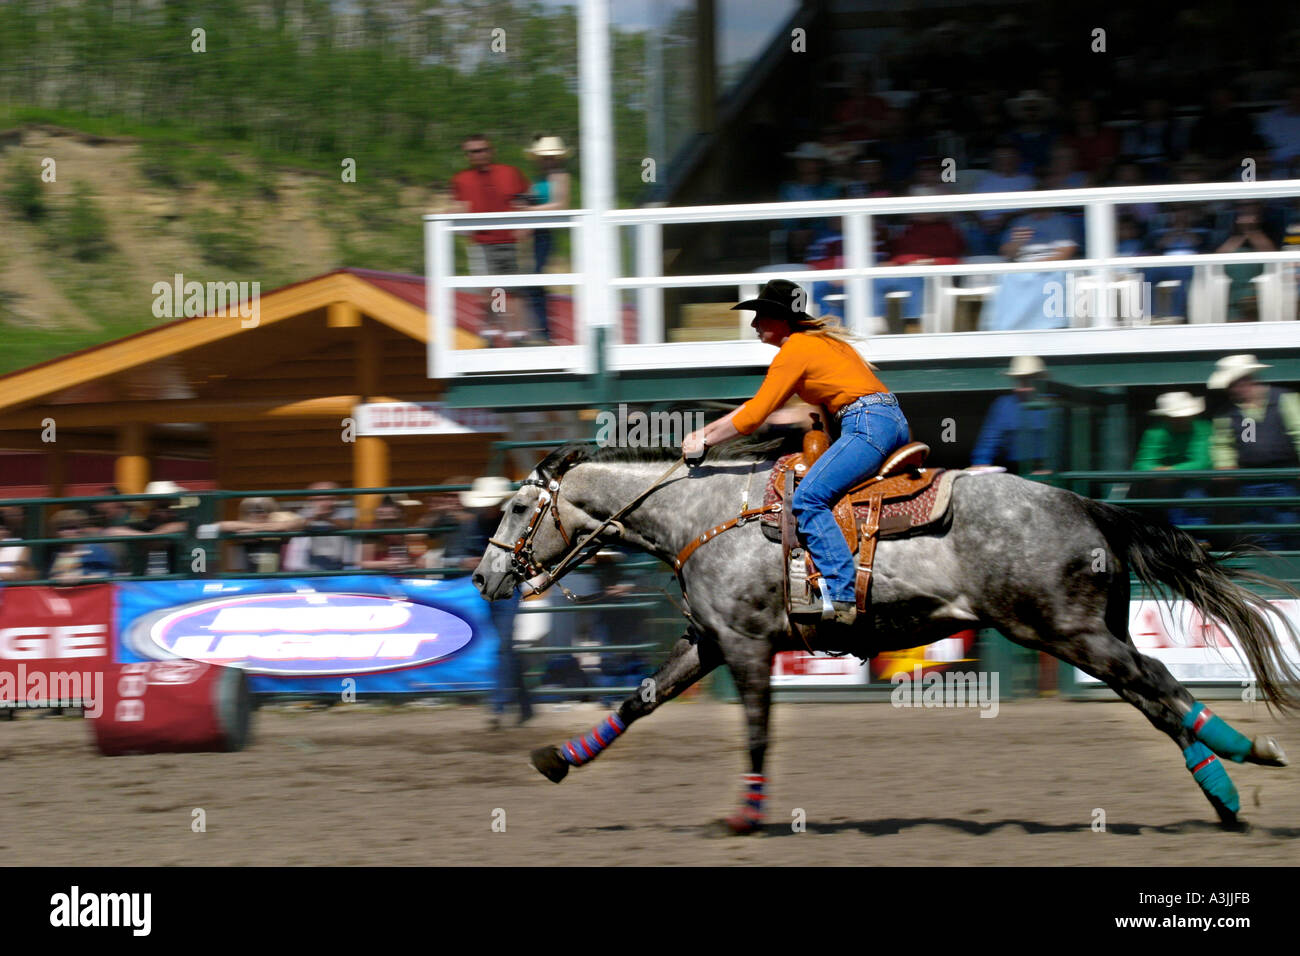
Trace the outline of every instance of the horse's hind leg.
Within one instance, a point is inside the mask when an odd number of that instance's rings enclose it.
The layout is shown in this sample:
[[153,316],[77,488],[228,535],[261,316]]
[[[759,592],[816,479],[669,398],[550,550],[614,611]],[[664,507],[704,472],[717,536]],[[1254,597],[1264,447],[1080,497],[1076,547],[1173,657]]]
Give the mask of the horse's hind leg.
[[[1163,664],[1144,655],[1138,655],[1145,666],[1152,666],[1154,680],[1167,691],[1172,688],[1173,704],[1184,727],[1190,730],[1218,756],[1238,762],[1249,762],[1267,766],[1286,766],[1288,759],[1273,736],[1262,735],[1250,740],[1212,713],[1169,674]],[[1130,582],[1127,574],[1118,574],[1113,577],[1104,620],[1110,632],[1130,648],[1135,648],[1128,631],[1128,614],[1130,595]]]
[[[1145,656],[1104,628],[1044,642],[1021,625],[1012,639],[1019,643],[1044,650],[1104,682],[1125,700],[1137,707],[1156,727],[1166,733],[1181,748],[1188,768],[1225,825],[1235,825],[1240,805],[1238,794],[1229,776],[1207,743],[1205,728],[1188,719],[1188,715],[1203,712],[1203,708],[1182,685],[1176,681],[1161,662]],[[1219,720],[1228,733],[1241,737]],[[1250,742],[1242,738],[1249,751]]]
[[640,688],[621,703],[617,709],[588,733],[571,739],[560,747],[548,746],[532,751],[531,762],[536,769],[555,783],[561,782],[572,766],[580,766],[594,759],[635,721],[650,714],[659,706],[677,696],[720,664],[723,659],[715,641],[706,637],[694,638],[689,630],[673,647],[668,658],[655,674],[643,682]]

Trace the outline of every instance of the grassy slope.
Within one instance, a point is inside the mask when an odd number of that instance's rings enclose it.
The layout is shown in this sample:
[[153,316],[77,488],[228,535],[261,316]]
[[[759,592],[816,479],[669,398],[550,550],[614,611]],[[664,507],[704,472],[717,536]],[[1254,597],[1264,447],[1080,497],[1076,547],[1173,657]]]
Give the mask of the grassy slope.
[[[441,207],[442,197],[429,188],[370,178],[360,168],[357,183],[342,183],[337,169],[292,166],[292,158],[259,155],[245,144],[187,143],[166,137],[162,130],[134,129],[124,136],[121,123],[26,110],[21,126],[0,120],[0,173],[7,182],[51,156],[57,163],[57,181],[41,185],[47,215],[31,222],[10,202],[0,197],[0,374],[146,328],[161,321],[152,315],[153,284],[178,272],[198,281],[260,280],[263,292],[343,265],[422,272],[421,214]],[[102,214],[105,251],[94,259],[77,258],[74,236],[87,202]]]

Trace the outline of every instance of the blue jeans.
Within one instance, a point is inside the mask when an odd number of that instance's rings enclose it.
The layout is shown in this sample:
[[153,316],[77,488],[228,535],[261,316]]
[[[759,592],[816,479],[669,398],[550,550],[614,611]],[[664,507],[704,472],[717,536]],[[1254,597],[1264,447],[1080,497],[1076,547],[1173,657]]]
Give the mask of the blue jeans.
[[490,700],[490,707],[493,713],[503,714],[507,705],[517,700],[522,721],[532,717],[532,703],[526,686],[521,656],[515,653],[513,643],[514,624],[519,602],[518,591],[510,598],[488,603],[488,610],[499,641],[495,684]]
[[[1210,514],[1205,508],[1196,508],[1170,507],[1167,512],[1167,516],[1170,523],[1182,527],[1192,527],[1210,524]],[[1181,496],[1185,499],[1196,499],[1208,501],[1209,495],[1206,488],[1195,486],[1185,490]]]
[[[1263,499],[1296,496],[1297,490],[1293,483],[1285,481],[1276,482],[1242,482],[1238,487],[1237,496]],[[1266,506],[1247,510],[1244,522],[1253,523],[1284,524],[1296,523],[1297,516],[1292,506]],[[1257,533],[1259,545],[1271,551],[1287,550],[1294,546],[1296,534],[1289,530],[1285,532],[1271,532]]]
[[[544,287],[530,287],[523,290],[529,302],[534,319],[534,335],[542,340],[551,341],[551,332],[549,319],[547,294]],[[533,247],[534,253],[533,272],[542,274],[548,261],[552,246],[552,229],[538,229],[533,231]]]
[[798,485],[791,504],[800,531],[832,601],[853,601],[855,568],[846,540],[833,515],[832,509],[837,500],[854,485],[876,473],[886,457],[909,440],[909,426],[893,394],[880,394],[866,397],[867,404],[853,407],[841,418],[841,435],[816,462]]

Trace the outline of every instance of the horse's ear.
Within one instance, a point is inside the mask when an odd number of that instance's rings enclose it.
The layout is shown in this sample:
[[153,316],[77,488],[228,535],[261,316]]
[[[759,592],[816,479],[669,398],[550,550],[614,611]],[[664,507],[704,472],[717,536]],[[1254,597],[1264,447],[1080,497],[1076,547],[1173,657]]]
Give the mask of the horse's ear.
[[555,473],[556,478],[562,477],[567,471],[581,460],[583,456],[583,450],[572,450],[564,456],[556,466]]

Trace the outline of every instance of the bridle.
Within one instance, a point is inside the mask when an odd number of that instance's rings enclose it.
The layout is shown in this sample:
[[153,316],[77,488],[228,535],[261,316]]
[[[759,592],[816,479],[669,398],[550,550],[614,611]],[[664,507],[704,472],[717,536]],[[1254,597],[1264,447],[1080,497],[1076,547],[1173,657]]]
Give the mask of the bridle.
[[[657,489],[671,473],[684,463],[684,458],[679,458],[649,486],[611,516],[602,520],[595,528],[575,543],[562,525],[558,505],[560,485],[565,473],[581,453],[572,453],[557,465],[554,476],[548,479],[530,478],[521,482],[521,486],[535,486],[539,488],[538,501],[523,532],[513,544],[489,537],[489,544],[511,552],[511,569],[530,594],[539,594],[557,584],[569,600],[576,600],[576,595],[558,583],[559,578],[573,566],[586,560],[600,548],[600,542],[594,540],[612,525],[621,537],[625,532],[619,519]],[[568,550],[551,569],[546,569],[537,561],[534,552],[534,539],[548,511]]]
[[[541,594],[555,584],[570,601],[578,601],[578,596],[558,582],[559,578],[573,566],[587,560],[600,548],[600,542],[590,543],[612,525],[621,537],[626,532],[619,520],[661,485],[669,475],[684,463],[684,458],[679,458],[649,486],[575,544],[564,528],[559,514],[558,503],[561,480],[579,453],[574,453],[560,462],[552,478],[528,478],[521,482],[521,487],[535,486],[540,489],[537,503],[523,532],[513,544],[489,537],[489,544],[511,552],[511,569],[531,595]],[[718,535],[765,513],[782,509],[780,502],[746,510],[730,520],[715,526],[688,542],[671,563],[681,589],[683,604],[680,608],[687,619],[693,621],[686,595],[686,585],[681,573],[685,562],[698,548]],[[548,511],[568,550],[549,571],[538,564],[534,554],[534,539]]]
[[511,571],[523,581],[530,579],[539,574],[545,575],[553,580],[556,571],[547,572],[537,561],[534,554],[534,539],[545,515],[549,512],[566,547],[572,547],[572,540],[563,526],[556,501],[560,486],[559,475],[547,481],[540,478],[529,478],[521,482],[521,487],[535,486],[540,489],[536,505],[523,532],[513,544],[492,538],[488,538],[489,544],[511,551]]

